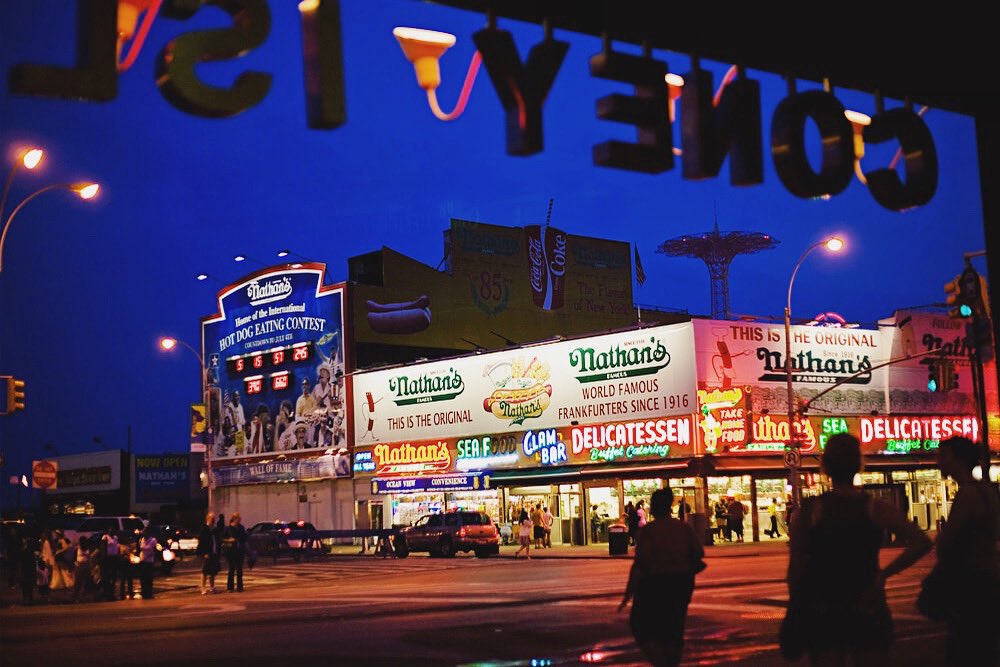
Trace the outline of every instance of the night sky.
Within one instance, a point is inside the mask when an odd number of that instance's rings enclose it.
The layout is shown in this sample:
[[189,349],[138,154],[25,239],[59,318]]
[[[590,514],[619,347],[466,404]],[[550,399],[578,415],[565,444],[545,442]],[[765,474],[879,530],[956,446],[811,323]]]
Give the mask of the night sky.
[[[550,198],[554,200],[551,222],[568,233],[636,242],[648,280],[635,294],[639,304],[710,313],[708,274],[701,261],[656,254],[657,245],[675,236],[712,229],[762,231],[781,240],[776,250],[734,260],[730,280],[733,313],[780,317],[792,268],[806,247],[835,231],[847,239],[847,253],[833,259],[818,252],[805,261],[794,284],[793,314],[803,318],[831,310],[868,325],[900,308],[940,302],[944,284],[961,270],[963,252],[984,249],[974,124],[969,118],[931,108],[925,115],[941,161],[938,190],[929,205],[901,214],[881,208],[859,181],[828,201],[797,199],[781,185],[765,148],[765,184],[747,188],[730,187],[727,164],[719,178],[698,182],[682,180],[679,168],[654,176],[593,166],[590,147],[608,139],[634,141],[634,128],[596,119],[596,99],[631,87],[589,75],[588,60],[601,49],[599,39],[555,31],[572,44],[545,105],[545,152],[527,158],[506,155],[504,113],[484,69],[480,73],[464,116],[448,124],[435,120],[391,31],[399,25],[453,32],[459,41],[442,59],[441,105],[452,108],[474,49],[470,35],[486,23],[483,16],[411,0],[341,0],[348,122],[336,130],[311,130],[306,123],[299,14],[293,1],[271,2],[271,31],[265,43],[239,60],[199,66],[199,74],[208,83],[227,87],[238,73],[253,69],[274,76],[265,101],[233,119],[208,119],[181,112],[165,100],[154,83],[155,56],[171,38],[198,29],[225,27],[230,18],[215,7],[205,7],[188,21],[158,18],[135,65],[120,76],[118,98],[104,104],[9,95],[8,70],[19,62],[72,65],[75,51],[75,4],[65,0],[7,0],[0,3],[0,141],[5,179],[17,149],[35,143],[48,151],[41,169],[17,173],[6,214],[32,191],[52,183],[94,179],[104,187],[96,202],[82,202],[66,192],[49,192],[25,206],[8,233],[0,278],[0,371],[26,380],[27,411],[0,418],[0,449],[6,457],[3,498],[12,503],[9,475],[28,473],[33,457],[127,447],[138,453],[182,452],[188,448],[189,405],[199,398],[197,360],[184,348],[166,355],[156,347],[160,335],[173,335],[198,347],[200,317],[215,312],[215,292],[248,272],[279,262],[274,253],[286,246],[302,257],[328,263],[330,281],[345,280],[349,257],[387,246],[436,267],[443,257],[442,233],[452,217],[510,226],[543,223]],[[775,106],[787,92],[783,79],[752,69],[748,76],[761,81],[765,147]],[[542,37],[541,27],[500,20],[497,26],[512,32],[523,58]],[[873,96],[837,89],[844,106],[873,114]],[[869,148],[863,165],[889,164],[895,148]],[[656,51],[677,73],[687,72],[691,60],[684,54]],[[701,62],[720,78],[730,64]],[[232,262],[236,252],[250,256],[242,265]],[[819,85],[799,81],[800,91]]]

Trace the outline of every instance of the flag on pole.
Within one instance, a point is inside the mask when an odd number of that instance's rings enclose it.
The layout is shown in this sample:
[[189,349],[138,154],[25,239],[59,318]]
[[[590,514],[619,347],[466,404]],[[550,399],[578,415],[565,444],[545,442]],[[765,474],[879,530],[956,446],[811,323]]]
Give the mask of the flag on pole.
[[634,255],[635,265],[635,273],[636,279],[639,285],[643,285],[646,279],[646,275],[643,269],[638,251],[637,245],[635,245]]

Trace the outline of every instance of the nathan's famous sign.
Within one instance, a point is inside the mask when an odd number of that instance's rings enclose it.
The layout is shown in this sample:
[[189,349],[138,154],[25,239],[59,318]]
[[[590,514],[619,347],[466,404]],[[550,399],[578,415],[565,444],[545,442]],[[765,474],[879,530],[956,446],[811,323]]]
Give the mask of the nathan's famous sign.
[[[271,90],[272,73],[244,70],[229,87],[207,84],[196,69],[202,63],[242,58],[265,42],[271,29],[270,4],[265,0],[163,0],[162,5],[148,0],[77,0],[77,62],[74,68],[25,62],[10,69],[10,89],[13,93],[108,102],[117,97],[119,72],[127,70],[154,20],[186,21],[209,5],[230,15],[231,27],[184,33],[159,46],[154,81],[168,102],[184,112],[210,118],[233,117],[261,103]],[[855,148],[855,130],[840,101],[825,89],[791,93],[776,106],[770,128],[771,154],[777,174],[789,193],[805,198],[838,194],[850,184],[866,144],[896,143],[906,157],[902,167],[905,179],[884,164],[870,170],[861,165],[866,186],[880,206],[899,211],[929,203],[937,187],[938,163],[933,137],[921,117],[909,107],[880,110],[860,132],[861,146]],[[743,75],[725,85],[715,103],[713,75],[695,65],[684,77],[680,116],[683,122],[681,164],[684,179],[716,178],[728,156],[731,182],[737,186],[763,183],[763,148],[759,83]],[[597,99],[597,118],[635,126],[636,142],[612,140],[592,146],[595,165],[659,174],[674,168],[667,62],[652,58],[603,49],[589,59],[591,76],[633,85],[635,95],[613,94]],[[550,36],[531,48],[528,60],[523,62],[512,34],[489,26],[474,33],[472,37],[505,112],[507,154],[525,156],[543,151],[543,107],[571,45]],[[303,65],[307,125],[316,129],[334,129],[346,123],[346,84],[339,1],[308,0],[297,4],[302,15]],[[814,129],[821,149],[818,168],[814,168],[807,153],[806,132]],[[291,3],[273,3],[283,11],[290,11]],[[277,63],[276,71],[289,71],[288,64]],[[397,49],[387,40],[386,49]]]
[[334,450],[329,455],[340,454],[343,465],[334,468],[332,476],[349,475],[344,396],[343,287],[324,285],[325,267],[321,264],[304,264],[298,269],[279,268],[260,271],[225,289],[219,295],[218,314],[202,319],[202,340],[212,427],[211,446],[213,458],[274,456],[276,452],[291,453],[309,450]]
[[521,430],[540,430],[588,424],[651,419],[693,414],[696,407],[692,325],[686,323],[638,329],[626,332],[521,347],[511,350],[475,355],[354,374],[353,381],[355,444],[423,441],[430,437],[445,438]]
[[[833,414],[869,414],[873,411],[887,412],[886,397],[887,370],[876,366],[890,357],[891,341],[882,331],[827,327],[793,326],[791,330],[791,363],[793,388],[799,399],[810,399],[829,389],[814,405],[817,410],[824,409]],[[694,320],[699,388],[707,391],[752,388],[750,409],[755,413],[787,413],[785,358],[785,334],[783,325],[705,320]]]

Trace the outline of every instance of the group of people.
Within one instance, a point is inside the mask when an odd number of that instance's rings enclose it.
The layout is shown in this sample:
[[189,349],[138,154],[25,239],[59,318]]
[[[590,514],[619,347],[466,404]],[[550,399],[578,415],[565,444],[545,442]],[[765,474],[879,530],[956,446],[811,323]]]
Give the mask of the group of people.
[[232,514],[227,525],[221,513],[216,520],[214,512],[208,512],[198,538],[196,553],[202,560],[200,594],[204,595],[217,593],[215,579],[221,568],[221,557],[225,557],[228,567],[226,590],[230,592],[244,592],[244,564],[249,557],[249,565],[252,570],[256,555],[249,548],[247,541],[247,532],[238,513]]
[[[871,496],[852,482],[864,464],[858,439],[847,433],[832,436],[825,447],[821,463],[832,489],[819,496],[806,499],[789,520],[788,611],[778,638],[784,658],[795,660],[806,654],[813,665],[888,665],[894,627],[885,592],[886,579],[913,565],[936,546],[899,508]],[[938,464],[942,473],[959,483],[949,516],[937,535],[935,572],[948,583],[942,587],[940,615],[947,627],[947,656],[952,665],[1000,665],[1000,636],[996,632],[1000,611],[995,603],[1000,593],[1000,495],[995,484],[974,479],[973,470],[978,463],[979,447],[966,438],[954,437],[940,443]],[[668,488],[654,492],[649,505],[655,519],[637,531],[635,556],[619,611],[631,602],[630,629],[644,657],[655,666],[680,664],[687,611],[694,589],[695,575],[705,567],[703,546],[691,527],[671,514],[672,490]],[[883,567],[878,555],[887,533],[894,534],[901,551]],[[777,529],[776,520],[771,523],[771,534]]]
[[[819,497],[806,499],[790,523],[789,610],[785,623],[789,636],[783,637],[783,651],[806,653],[814,664],[887,664],[893,637],[893,624],[885,593],[885,580],[913,565],[936,546],[936,569],[947,581],[940,615],[947,625],[947,656],[953,665],[996,665],[1000,659],[1000,642],[995,630],[1000,617],[995,601],[1000,591],[1000,561],[996,545],[1000,534],[1000,497],[994,484],[974,479],[973,470],[979,462],[979,446],[964,437],[953,437],[940,442],[937,463],[943,475],[951,477],[959,485],[948,518],[938,533],[936,545],[897,507],[874,498],[853,484],[854,476],[863,469],[860,445],[854,436],[839,433],[828,441],[823,456],[823,468],[833,488]],[[886,534],[893,534],[903,550],[883,568],[878,555]],[[788,646],[792,628],[798,628],[798,640]]]
[[[734,542],[744,542],[744,521],[748,510],[745,504],[737,498],[727,498],[723,497],[714,503],[713,509],[714,527],[714,537],[721,541]],[[778,530],[775,522],[774,529]]]
[[548,507],[543,507],[540,503],[536,503],[529,513],[528,508],[522,507],[518,512],[518,531],[519,547],[514,556],[517,559],[523,551],[527,559],[531,560],[530,549],[533,541],[536,549],[551,548],[551,531],[555,516],[550,512]]
[[[76,542],[70,540],[61,530],[45,531],[39,537],[23,536],[19,538],[16,555],[16,577],[19,581],[24,604],[33,604],[36,591],[41,601],[50,602],[52,591],[66,590],[73,602],[81,602],[87,599],[100,600],[152,599],[154,569],[159,545],[153,531],[148,528],[138,536],[119,535],[115,530],[102,534],[82,537]],[[136,593],[134,585],[137,578],[140,584],[140,592]]]

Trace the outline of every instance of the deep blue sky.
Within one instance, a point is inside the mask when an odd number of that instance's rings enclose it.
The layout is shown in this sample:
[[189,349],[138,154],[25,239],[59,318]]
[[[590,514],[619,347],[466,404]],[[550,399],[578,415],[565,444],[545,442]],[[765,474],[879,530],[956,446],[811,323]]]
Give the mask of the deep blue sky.
[[[452,216],[510,226],[543,222],[550,197],[555,200],[552,223],[571,233],[637,242],[648,280],[636,293],[638,302],[709,313],[708,276],[701,261],[656,255],[656,245],[679,234],[710,230],[716,213],[721,230],[763,230],[782,241],[777,249],[733,262],[730,306],[735,313],[780,316],[791,271],[802,250],[831,231],[846,234],[849,252],[836,260],[813,255],[796,278],[793,311],[803,317],[834,309],[854,321],[871,322],[901,307],[941,301],[943,284],[961,270],[962,252],[984,248],[973,121],[932,108],[926,116],[940,159],[940,186],[930,205],[902,214],[883,210],[857,180],[830,201],[799,200],[783,189],[766,154],[765,185],[737,190],[728,184],[728,164],[717,180],[683,181],[679,169],[656,176],[595,167],[590,146],[611,138],[633,141],[633,128],[595,119],[597,98],[629,87],[589,76],[588,59],[601,48],[598,39],[556,31],[571,46],[545,107],[545,151],[529,158],[506,156],[503,111],[483,69],[464,116],[450,124],[434,119],[390,30],[399,24],[455,32],[459,41],[443,58],[442,107],[452,107],[473,50],[471,34],[484,25],[484,17],[411,0],[341,0],[349,123],[334,131],[309,130],[305,121],[299,17],[294,1],[271,2],[272,28],[266,43],[236,62],[201,66],[204,80],[228,86],[236,73],[250,69],[273,74],[272,88],[264,102],[235,118],[212,120],[181,113],[161,97],[153,78],[155,56],[169,39],[192,30],[228,25],[228,16],[207,6],[188,22],[158,18],[136,65],[121,76],[117,100],[101,104],[16,96],[6,93],[9,68],[20,61],[69,65],[74,61],[75,4],[64,0],[7,0],[0,4],[0,141],[5,179],[14,149],[33,142],[48,149],[44,170],[17,175],[7,210],[39,186],[70,180],[95,179],[105,187],[98,201],[88,204],[57,191],[26,205],[8,235],[0,284],[0,372],[27,379],[27,411],[0,419],[0,449],[8,459],[3,478],[26,471],[48,442],[63,454],[95,450],[95,435],[111,448],[124,447],[130,425],[134,452],[185,451],[189,404],[198,397],[197,361],[186,351],[167,356],[157,350],[157,336],[170,333],[198,346],[200,317],[213,312],[218,287],[274,260],[281,246],[328,264],[332,281],[346,278],[346,258],[386,245],[436,267],[443,254],[442,233]],[[785,82],[773,74],[749,71],[761,83],[765,146],[775,105],[786,93]],[[501,20],[498,26],[513,32],[522,57],[542,38],[540,27]],[[837,90],[843,104],[873,114],[872,96]],[[688,55],[655,52],[680,74],[690,69]],[[893,150],[870,150],[865,165],[887,164]],[[259,261],[236,265],[231,258],[238,251]],[[702,62],[720,78],[728,64]],[[193,275],[204,269],[218,281],[196,282]]]

